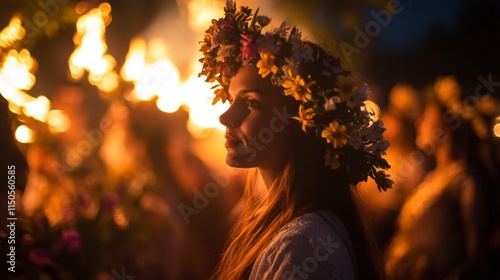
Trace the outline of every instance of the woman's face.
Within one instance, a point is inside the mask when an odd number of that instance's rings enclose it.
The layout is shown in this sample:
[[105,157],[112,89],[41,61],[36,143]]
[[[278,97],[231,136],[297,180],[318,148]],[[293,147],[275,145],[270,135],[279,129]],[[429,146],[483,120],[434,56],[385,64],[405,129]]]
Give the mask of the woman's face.
[[261,78],[255,66],[243,66],[232,79],[229,89],[230,99],[230,108],[220,116],[219,120],[226,128],[226,139],[225,146],[227,151],[226,162],[229,166],[246,168],[257,167],[278,170],[282,167],[290,150],[290,141],[293,128],[291,117],[296,114],[286,106],[288,97],[280,93],[279,89],[273,86],[269,80]]

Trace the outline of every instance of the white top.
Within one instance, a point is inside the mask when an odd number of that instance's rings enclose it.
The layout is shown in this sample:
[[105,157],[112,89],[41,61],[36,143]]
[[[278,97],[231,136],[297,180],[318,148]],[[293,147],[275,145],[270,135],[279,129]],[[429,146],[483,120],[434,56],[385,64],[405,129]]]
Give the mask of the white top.
[[261,253],[254,264],[250,276],[250,280],[287,279],[357,279],[357,274],[354,251],[348,234],[344,226],[333,214],[323,211],[309,212],[296,218],[284,226]]

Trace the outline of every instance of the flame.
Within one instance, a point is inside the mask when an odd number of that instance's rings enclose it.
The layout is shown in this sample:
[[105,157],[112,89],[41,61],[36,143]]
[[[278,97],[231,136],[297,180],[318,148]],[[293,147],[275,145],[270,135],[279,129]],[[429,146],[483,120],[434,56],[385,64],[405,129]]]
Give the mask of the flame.
[[35,76],[31,73],[36,64],[34,60],[26,49],[21,50],[19,53],[13,49],[8,52],[1,69],[0,70],[0,91],[3,97],[10,102],[12,102],[19,106],[23,106],[28,102],[34,99],[23,91],[31,89],[35,82]]
[[194,61],[190,77],[184,81],[180,81],[178,69],[174,65],[167,57],[167,49],[164,43],[158,38],[154,38],[147,42],[143,37],[137,37],[131,40],[129,50],[124,64],[120,72],[124,80],[132,82],[135,88],[130,92],[128,99],[136,102],[152,100],[156,100],[157,107],[163,112],[170,113],[177,111],[181,106],[185,106],[189,111],[190,118],[188,127],[193,134],[198,135],[203,134],[203,129],[214,128],[224,129],[218,121],[218,116],[228,107],[225,105],[212,105],[212,94],[211,85],[207,84],[203,78],[198,77],[196,69],[199,63],[198,61]]
[[50,100],[46,97],[42,95],[38,97],[24,106],[23,112],[28,116],[40,121],[45,122],[50,108]]
[[13,46],[15,42],[16,42],[24,38],[25,34],[25,30],[22,26],[21,23],[21,19],[19,16],[15,16],[11,18],[11,19],[8,26],[3,29],[0,33],[0,47],[4,49],[7,49]]
[[[167,56],[167,47],[163,41],[157,38],[153,38],[147,41],[141,37],[136,37],[131,40],[129,51],[120,73],[123,79],[133,83],[134,89],[127,98],[137,102],[149,100],[156,100],[157,107],[162,111],[168,113],[177,111],[181,106],[189,110],[188,130],[195,136],[202,137],[208,129],[214,128],[224,130],[225,128],[219,123],[218,118],[227,108],[229,104],[222,104],[212,105],[213,91],[210,84],[206,83],[203,78],[198,77],[200,66],[197,56],[192,59],[190,74],[184,76],[182,81],[179,77],[179,71]],[[224,1],[192,0],[178,0],[179,7],[185,7],[187,11],[187,20],[192,29],[201,34],[212,19],[220,16],[220,12]]]
[[193,1],[188,1],[187,6],[189,21],[191,27],[195,30],[205,30],[208,23],[210,23],[212,19],[220,17],[220,12],[222,8],[221,1],[201,0],[191,0]]
[[48,98],[42,95],[35,98],[25,92],[31,89],[35,83],[36,79],[32,73],[36,67],[36,62],[31,56],[28,50],[24,49],[18,52],[12,49],[8,52],[3,65],[0,71],[0,91],[2,95],[9,103],[9,109],[13,112],[17,114],[23,113],[27,116],[35,119],[44,122],[45,120],[51,104]]
[[88,81],[102,91],[107,93],[111,92],[117,88],[119,83],[119,77],[113,70],[116,63],[115,59],[109,54],[107,54],[107,46],[105,40],[105,31],[106,27],[111,21],[111,6],[105,2],[100,4],[98,8],[94,8],[79,18],[76,25],[77,31],[73,39],[76,47],[69,59],[69,65],[71,77],[76,80],[80,80],[84,75],[88,71]]
[[132,39],[125,62],[120,72],[124,80],[134,83],[134,89],[128,99],[136,101],[146,101],[158,98],[157,103],[159,108],[167,112],[172,112],[177,110],[180,105],[175,93],[179,80],[179,74],[177,69],[167,57],[165,44],[159,39],[152,39],[148,45],[142,37]]
[[146,44],[145,40],[141,37],[137,37],[132,39],[130,44],[129,51],[126,56],[125,62],[120,72],[125,81],[134,81],[138,80],[141,75],[144,71],[146,64]]
[[197,74],[192,74],[192,76],[183,84],[179,91],[180,95],[183,96],[183,104],[187,106],[189,110],[189,127],[190,132],[196,135],[202,135],[205,128],[216,128],[221,130],[225,130],[225,127],[220,123],[218,119],[221,114],[226,111],[229,105],[220,102],[215,105],[212,105],[213,94],[213,90],[209,88],[212,86],[205,82],[203,78],[199,78]]

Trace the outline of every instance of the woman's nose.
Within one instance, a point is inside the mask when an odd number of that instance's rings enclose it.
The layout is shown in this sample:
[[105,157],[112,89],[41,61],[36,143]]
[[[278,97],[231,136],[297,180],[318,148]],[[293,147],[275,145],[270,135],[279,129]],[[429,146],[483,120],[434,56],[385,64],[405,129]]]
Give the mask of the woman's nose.
[[228,118],[228,114],[229,108],[228,110],[219,116],[219,122],[223,125],[229,128],[233,128],[234,126],[230,120],[229,116]]
[[237,126],[238,121],[237,119],[237,115],[233,107],[234,106],[230,106],[224,113],[219,116],[219,122],[223,125],[229,128],[233,128]]

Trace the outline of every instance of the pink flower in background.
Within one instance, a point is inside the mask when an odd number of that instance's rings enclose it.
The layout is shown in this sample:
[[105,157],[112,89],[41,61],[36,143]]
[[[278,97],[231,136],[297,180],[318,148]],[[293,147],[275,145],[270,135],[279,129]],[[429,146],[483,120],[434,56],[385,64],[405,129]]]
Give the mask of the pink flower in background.
[[61,237],[61,241],[64,247],[70,252],[76,251],[77,250],[81,247],[80,236],[79,232],[72,230],[64,230]]
[[46,250],[42,249],[32,249],[29,255],[30,260],[37,265],[41,266],[45,265],[49,265],[52,264],[52,261],[48,254]]
[[61,234],[61,236],[58,241],[53,244],[52,248],[52,252],[57,255],[57,254],[61,253],[61,251],[73,252],[77,250],[81,247],[80,237],[80,233],[74,230],[63,230]]

